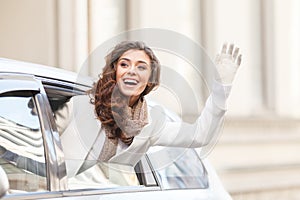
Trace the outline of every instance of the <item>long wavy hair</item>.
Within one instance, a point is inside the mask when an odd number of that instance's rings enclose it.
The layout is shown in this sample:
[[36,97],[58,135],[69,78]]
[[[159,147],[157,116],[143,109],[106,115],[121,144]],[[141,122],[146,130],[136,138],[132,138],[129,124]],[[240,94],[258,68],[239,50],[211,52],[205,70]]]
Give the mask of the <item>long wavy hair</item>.
[[122,139],[122,131],[118,125],[116,121],[114,116],[122,114],[122,109],[126,106],[122,98],[115,98],[116,94],[123,95],[118,92],[118,88],[116,78],[116,65],[119,59],[126,51],[134,49],[135,50],[142,50],[150,57],[151,74],[147,85],[143,92],[140,94],[140,98],[146,95],[155,88],[159,85],[160,73],[160,69],[161,67],[159,61],[150,48],[140,41],[123,41],[115,46],[113,50],[105,57],[106,63],[101,74],[99,76],[99,80],[95,84],[93,89],[94,97],[92,101],[95,107],[95,113],[98,119],[100,120],[103,127],[110,131],[111,138],[118,138]]

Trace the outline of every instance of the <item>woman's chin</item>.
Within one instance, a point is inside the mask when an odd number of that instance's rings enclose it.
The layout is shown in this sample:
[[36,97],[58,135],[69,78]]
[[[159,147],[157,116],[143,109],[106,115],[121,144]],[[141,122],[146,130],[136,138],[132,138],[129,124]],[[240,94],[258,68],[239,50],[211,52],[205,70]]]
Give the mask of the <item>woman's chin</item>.
[[140,96],[138,95],[137,94],[137,93],[133,91],[121,91],[121,94],[125,97],[123,98],[128,98],[129,99],[133,98],[137,96]]
[[137,91],[137,88],[122,88],[124,87],[120,88],[120,92],[125,96],[128,97],[132,98],[131,97],[135,96],[139,96],[142,92]]

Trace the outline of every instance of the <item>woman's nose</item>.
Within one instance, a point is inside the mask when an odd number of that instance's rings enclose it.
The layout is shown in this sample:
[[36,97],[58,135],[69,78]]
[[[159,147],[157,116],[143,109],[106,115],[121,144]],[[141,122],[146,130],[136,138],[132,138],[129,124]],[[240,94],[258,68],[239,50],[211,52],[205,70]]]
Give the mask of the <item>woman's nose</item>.
[[134,65],[130,65],[128,71],[128,73],[135,74],[136,74],[136,67]]

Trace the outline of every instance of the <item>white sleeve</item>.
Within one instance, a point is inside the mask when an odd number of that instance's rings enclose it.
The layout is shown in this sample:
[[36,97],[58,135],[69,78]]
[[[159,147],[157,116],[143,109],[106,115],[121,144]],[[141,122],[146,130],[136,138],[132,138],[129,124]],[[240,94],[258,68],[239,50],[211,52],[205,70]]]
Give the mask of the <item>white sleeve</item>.
[[150,135],[150,141],[151,145],[163,146],[184,147],[188,147],[195,148],[204,146],[208,144],[211,140],[219,131],[223,123],[226,110],[226,101],[229,95],[231,87],[230,85],[225,86],[215,81],[213,87],[211,95],[207,99],[205,106],[197,120],[192,124],[187,123],[183,122],[168,122],[161,109],[157,107],[151,112],[151,124],[149,124],[152,128]]

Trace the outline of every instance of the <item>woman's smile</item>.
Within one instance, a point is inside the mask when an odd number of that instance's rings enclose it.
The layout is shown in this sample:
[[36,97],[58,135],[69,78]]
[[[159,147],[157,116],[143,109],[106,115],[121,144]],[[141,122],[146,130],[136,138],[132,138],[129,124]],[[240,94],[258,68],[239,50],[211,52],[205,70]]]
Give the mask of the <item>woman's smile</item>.
[[125,85],[129,87],[133,87],[137,85],[139,83],[138,80],[133,79],[129,78],[124,78],[123,81]]

